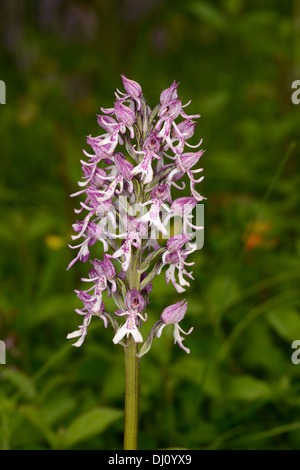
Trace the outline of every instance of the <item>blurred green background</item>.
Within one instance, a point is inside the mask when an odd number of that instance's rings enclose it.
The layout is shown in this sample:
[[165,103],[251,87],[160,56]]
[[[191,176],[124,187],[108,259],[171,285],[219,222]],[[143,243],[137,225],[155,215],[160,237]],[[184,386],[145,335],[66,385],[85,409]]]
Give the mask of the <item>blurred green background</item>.
[[[93,321],[83,347],[74,349],[65,336],[80,324],[74,308],[81,306],[73,290],[81,287],[80,278],[87,275],[87,265],[77,263],[69,272],[65,270],[74,253],[67,247],[76,217],[69,194],[77,190],[86,135],[100,135],[95,115],[113,103],[115,87],[121,88],[120,73],[141,83],[150,107],[157,104],[161,90],[180,80],[179,94],[184,103],[192,99],[188,112],[202,114],[192,143],[203,137],[205,179],[198,188],[205,197],[205,242],[202,250],[193,255],[195,280],[185,294],[190,306],[181,326],[187,330],[194,324],[194,331],[184,342],[191,350],[189,357],[173,343],[172,328],[166,328],[141,363],[140,418],[140,449],[180,447],[190,449],[300,449],[300,366],[291,362],[291,343],[300,338],[299,239],[299,127],[300,107],[291,103],[291,83],[300,77],[300,6],[298,1],[258,0],[167,0],[73,0],[2,0],[0,8],[0,78],[7,86],[6,104],[0,107],[1,160],[0,165],[1,248],[0,337],[7,345],[7,365],[0,365],[0,449],[122,449],[123,428],[123,348],[112,344],[112,330],[105,330],[101,322]],[[155,280],[147,316],[156,321],[164,307],[183,298],[159,279]],[[106,309],[114,309],[109,301]]]

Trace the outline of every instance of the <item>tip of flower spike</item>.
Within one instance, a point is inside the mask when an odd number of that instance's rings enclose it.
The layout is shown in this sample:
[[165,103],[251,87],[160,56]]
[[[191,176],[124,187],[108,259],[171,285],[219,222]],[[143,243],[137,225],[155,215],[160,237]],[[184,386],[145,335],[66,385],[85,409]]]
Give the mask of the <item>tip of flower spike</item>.
[[173,100],[177,98],[177,89],[180,83],[179,81],[177,84],[175,80],[174,80],[171,86],[163,91],[160,96],[160,103],[163,104],[164,104]]
[[123,85],[126,91],[130,98],[136,101],[138,105],[138,110],[140,109],[141,105],[140,98],[142,94],[142,89],[140,85],[136,81],[128,79],[124,74],[121,74],[122,82],[123,80]]

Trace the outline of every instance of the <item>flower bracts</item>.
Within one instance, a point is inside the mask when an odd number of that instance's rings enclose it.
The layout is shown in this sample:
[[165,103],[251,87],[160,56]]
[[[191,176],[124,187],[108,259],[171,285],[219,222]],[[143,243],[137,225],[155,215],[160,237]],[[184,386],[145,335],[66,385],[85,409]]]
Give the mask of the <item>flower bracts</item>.
[[[75,291],[84,307],[75,311],[84,317],[82,323],[68,338],[78,338],[73,346],[82,346],[92,316],[97,316],[103,320],[105,328],[110,323],[114,330],[113,342],[126,346],[126,338],[131,334],[136,343],[143,343],[141,328],[143,322],[148,321],[146,311],[152,287],[151,281],[164,270],[166,283],[171,282],[178,293],[183,293],[193,277],[189,267],[195,263],[185,261],[198,246],[192,242],[196,232],[204,227],[192,224],[194,207],[204,199],[194,187],[204,176],[196,177],[203,170],[196,167],[204,151],[185,152],[185,147],[200,147],[202,141],[196,146],[190,145],[187,141],[193,136],[198,115],[187,115],[180,99],[177,93],[178,83],[175,82],[160,94],[160,103],[152,110],[147,104],[140,85],[122,75],[125,92],[115,91],[116,100],[112,108],[101,108],[102,114],[97,116],[98,125],[105,131],[97,137],[88,136],[87,141],[93,153],[84,152],[87,160],[82,160],[83,177],[78,183],[80,190],[71,196],[84,195],[84,199],[75,213],[81,218],[73,224],[75,245],[69,246],[78,252],[69,265],[68,269],[78,260],[85,262],[90,258],[90,248],[99,241],[103,248],[103,259],[90,260],[91,267],[88,277],[81,280],[87,284],[87,289]],[[174,324],[174,341],[189,354],[189,349],[183,346],[180,334],[184,332],[179,325],[187,309],[187,302],[181,301],[164,309],[160,320],[153,325],[146,340],[139,351],[139,357],[148,352],[155,336],[159,337],[164,327],[170,324]],[[190,195],[172,199],[172,189],[185,190],[185,182],[178,183],[183,178],[189,182]],[[118,308],[113,315],[105,311],[104,291],[108,297],[112,296]],[[181,221],[179,234],[173,234],[175,218]]]

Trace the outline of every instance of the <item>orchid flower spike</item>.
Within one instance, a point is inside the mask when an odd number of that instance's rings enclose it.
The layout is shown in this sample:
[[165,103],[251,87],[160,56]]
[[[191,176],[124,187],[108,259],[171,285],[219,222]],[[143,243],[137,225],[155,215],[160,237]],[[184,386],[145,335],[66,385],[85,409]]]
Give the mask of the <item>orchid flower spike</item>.
[[[183,110],[189,103],[183,105],[178,92],[179,83],[174,80],[170,86],[161,92],[158,105],[152,110],[144,97],[141,84],[121,74],[124,91],[116,90],[113,105],[109,108],[100,108],[102,113],[97,115],[97,121],[101,130],[100,135],[86,137],[91,151],[83,150],[82,176],[78,183],[79,189],[70,196],[83,198],[74,211],[78,217],[73,226],[74,233],[71,237],[74,243],[69,247],[78,251],[68,265],[68,270],[78,261],[85,263],[90,259],[88,274],[80,279],[86,288],[75,291],[83,306],[74,311],[83,318],[77,329],[66,336],[71,339],[76,338],[75,347],[83,346],[93,316],[102,319],[105,329],[109,324],[114,330],[112,342],[126,347],[132,339],[140,345],[137,356],[141,357],[150,350],[154,337],[160,337],[165,326],[172,325],[174,341],[188,354],[190,349],[183,345],[184,335],[189,335],[193,328],[185,332],[179,324],[184,318],[187,311],[187,301],[180,301],[165,308],[159,320],[153,323],[145,340],[142,332],[143,324],[151,319],[144,310],[151,310],[151,296],[154,290],[152,280],[164,270],[165,280],[170,289],[180,294],[189,287],[194,274],[188,268],[194,264],[190,258],[198,245],[193,240],[198,230],[203,230],[203,225],[198,223],[195,216],[197,203],[205,199],[195,188],[203,179],[203,169],[198,166],[205,151],[198,148],[202,143],[191,145],[188,141],[194,135],[199,114],[189,115]],[[117,306],[113,313],[106,312],[105,305],[107,298],[111,298]],[[184,179],[189,182],[189,192],[179,197],[173,195],[174,188],[184,192],[185,186]],[[181,232],[174,232],[180,219]]]

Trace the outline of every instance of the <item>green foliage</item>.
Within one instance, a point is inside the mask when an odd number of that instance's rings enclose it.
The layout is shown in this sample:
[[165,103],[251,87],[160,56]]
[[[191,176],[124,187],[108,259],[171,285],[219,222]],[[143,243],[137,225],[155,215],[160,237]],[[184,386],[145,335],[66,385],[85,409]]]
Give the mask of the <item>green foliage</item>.
[[[291,103],[291,82],[300,78],[297,2],[253,1],[236,0],[143,2],[122,0],[79,2],[13,2],[2,0],[0,8],[1,79],[6,82],[8,104],[0,106],[0,134],[2,155],[0,161],[0,240],[1,244],[0,337],[7,345],[7,365],[0,365],[0,449],[122,449],[124,376],[123,348],[112,343],[112,329],[96,318],[90,326],[85,343],[80,349],[72,348],[66,337],[80,322],[73,310],[81,305],[73,292],[89,268],[79,263],[66,273],[72,254],[69,247],[72,224],[76,219],[72,209],[80,203],[70,197],[81,174],[80,160],[87,135],[100,135],[95,115],[112,104],[114,88],[120,87],[120,72],[140,82],[151,107],[157,103],[160,92],[175,80],[180,82],[179,93],[184,103],[191,98],[191,113],[202,113],[192,144],[203,138],[205,179],[200,190],[205,196],[205,242],[202,250],[193,254],[195,280],[185,293],[190,307],[181,327],[195,330],[184,340],[192,352],[189,357],[173,343],[172,327],[166,327],[160,339],[155,338],[150,352],[141,359],[140,448],[235,449],[299,449],[299,388],[300,366],[291,363],[291,343],[300,338],[299,256],[300,252],[299,185],[299,108]],[[184,298],[163,282],[163,275],[154,281],[147,312],[150,325],[157,321],[163,308]],[[105,302],[107,311],[113,313],[115,306],[112,298]]]

